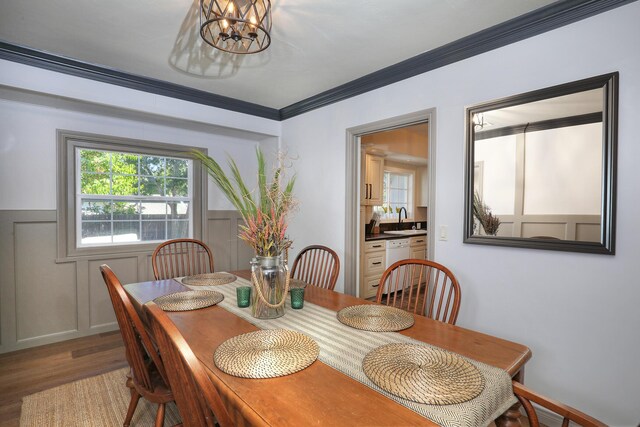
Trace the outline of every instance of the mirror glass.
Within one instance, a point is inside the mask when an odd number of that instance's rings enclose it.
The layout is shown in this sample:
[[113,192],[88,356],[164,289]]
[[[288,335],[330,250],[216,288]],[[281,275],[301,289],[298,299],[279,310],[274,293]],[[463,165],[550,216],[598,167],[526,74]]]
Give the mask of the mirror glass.
[[467,124],[465,242],[484,244],[614,254],[615,150],[616,142],[617,72],[485,103],[467,109]]

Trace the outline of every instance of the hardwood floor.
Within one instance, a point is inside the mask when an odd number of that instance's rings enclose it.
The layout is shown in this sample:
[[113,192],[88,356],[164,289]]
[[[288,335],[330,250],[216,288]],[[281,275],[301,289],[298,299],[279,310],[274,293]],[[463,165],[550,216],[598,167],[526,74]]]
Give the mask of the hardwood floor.
[[119,331],[115,331],[4,354],[0,354],[0,427],[15,427],[19,426],[22,398],[27,395],[80,379],[98,375],[109,371],[127,366],[123,342]]

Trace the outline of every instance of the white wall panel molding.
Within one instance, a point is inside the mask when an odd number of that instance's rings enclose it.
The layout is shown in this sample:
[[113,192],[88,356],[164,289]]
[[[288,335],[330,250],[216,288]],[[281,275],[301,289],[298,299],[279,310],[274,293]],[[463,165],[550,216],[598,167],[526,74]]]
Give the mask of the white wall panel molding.
[[[0,353],[7,352],[114,330],[118,328],[106,288],[99,270],[100,264],[109,264],[123,284],[152,280],[151,251],[132,253],[102,255],[98,254],[60,262],[56,258],[56,210],[0,210],[0,311]],[[227,271],[249,268],[249,261],[254,254],[247,245],[237,239],[238,227],[243,221],[236,211],[208,211],[206,216],[209,226],[204,241],[213,249],[216,271]]]

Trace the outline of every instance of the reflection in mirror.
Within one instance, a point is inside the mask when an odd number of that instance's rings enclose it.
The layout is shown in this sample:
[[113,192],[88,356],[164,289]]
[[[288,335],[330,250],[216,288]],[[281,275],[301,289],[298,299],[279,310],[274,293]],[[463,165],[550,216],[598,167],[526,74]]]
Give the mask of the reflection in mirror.
[[465,242],[613,254],[613,224],[616,99],[617,73],[554,87],[476,106],[467,110],[467,169]]

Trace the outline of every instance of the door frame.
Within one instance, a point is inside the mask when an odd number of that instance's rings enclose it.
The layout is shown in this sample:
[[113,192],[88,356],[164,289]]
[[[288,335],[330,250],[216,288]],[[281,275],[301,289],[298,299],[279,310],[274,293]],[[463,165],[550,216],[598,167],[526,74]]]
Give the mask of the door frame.
[[361,151],[360,136],[367,134],[389,130],[423,122],[428,122],[428,153],[427,168],[429,187],[428,215],[427,226],[428,234],[427,259],[433,259],[435,252],[435,236],[433,232],[435,223],[435,209],[430,208],[435,205],[436,193],[435,179],[436,175],[436,108],[423,110],[377,121],[353,127],[346,129],[346,180],[345,215],[345,258],[344,293],[357,296],[359,291],[360,227],[360,203]]

